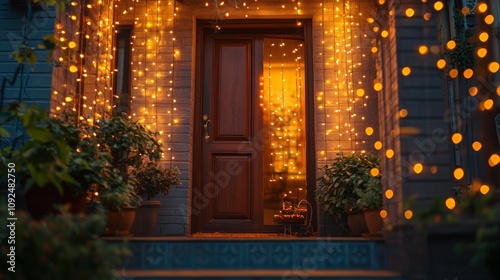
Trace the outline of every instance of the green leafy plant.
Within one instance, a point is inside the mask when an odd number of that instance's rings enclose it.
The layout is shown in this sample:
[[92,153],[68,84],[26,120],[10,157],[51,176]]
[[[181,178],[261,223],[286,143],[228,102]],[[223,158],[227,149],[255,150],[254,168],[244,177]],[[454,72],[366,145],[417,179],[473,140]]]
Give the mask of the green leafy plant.
[[[29,187],[35,184],[42,187],[48,184],[54,184],[61,192],[63,182],[72,182],[74,181],[68,173],[68,166],[71,156],[71,149],[67,142],[64,141],[63,135],[59,134],[55,131],[51,131],[46,122],[47,116],[46,112],[39,107],[35,106],[27,107],[22,103],[11,103],[8,107],[4,108],[0,111],[0,124],[4,125],[12,122],[19,121],[24,129],[25,136],[28,140],[22,146],[17,144],[25,140],[15,135],[11,136],[7,131],[3,131],[3,136],[10,138],[11,146],[3,148],[1,154],[2,166],[6,166],[9,161],[16,164],[16,173],[21,174],[25,174],[25,176],[17,176],[25,179],[24,186]],[[20,146],[18,150],[16,146]]]
[[121,115],[114,115],[109,119],[102,119],[95,123],[90,129],[90,134],[99,145],[100,151],[109,153],[112,169],[108,172],[107,177],[109,182],[109,186],[101,186],[99,189],[99,199],[108,210],[120,211],[123,206],[137,206],[140,201],[140,197],[134,192],[135,178],[128,173],[128,168],[139,168],[145,159],[154,160],[158,160],[162,154],[161,145],[155,138],[158,135],[148,130],[136,121],[132,121],[123,114]]
[[119,186],[113,185],[108,189],[102,189],[99,196],[99,200],[106,209],[112,211],[120,212],[125,207],[134,207],[138,206],[141,200],[135,193],[132,185],[126,183]]
[[[0,167],[6,169],[9,164],[15,164],[17,181],[20,193],[26,198],[26,207],[34,218],[40,218],[49,213],[58,213],[54,205],[69,203],[74,206],[70,211],[83,211],[86,196],[88,198],[97,191],[102,192],[101,201],[107,209],[118,210],[125,206],[135,206],[139,204],[141,198],[134,194],[133,188],[124,178],[123,173],[111,165],[111,156],[107,151],[99,149],[99,144],[94,136],[95,129],[88,124],[77,122],[76,116],[63,114],[60,118],[49,118],[45,111],[36,106],[28,107],[21,103],[14,103],[0,112],[0,123],[7,123],[11,121],[17,121],[21,123],[26,135],[22,140],[12,137],[11,146],[5,148],[0,151]],[[39,195],[46,195],[43,199]],[[57,189],[58,193],[52,190]]]
[[364,185],[356,187],[354,191],[360,197],[357,201],[357,205],[358,209],[381,209],[383,199],[382,194],[382,190],[381,179],[380,174],[376,176],[365,176]]
[[100,171],[106,166],[108,156],[104,153],[99,152],[89,138],[84,137],[85,128],[80,126],[68,116],[60,119],[54,118],[49,118],[47,113],[37,105],[28,107],[23,103],[12,103],[0,111],[0,124],[4,125],[16,121],[20,122],[25,133],[25,139],[18,136],[12,136],[4,130],[3,135],[10,138],[11,145],[0,150],[0,166],[5,166],[9,163],[14,163],[16,167],[16,173],[22,175],[18,176],[21,184],[26,190],[34,186],[40,187],[55,186],[61,193],[68,190],[74,193],[84,194],[92,184],[105,184],[105,179]]
[[[29,280],[44,279],[63,280],[67,279],[82,280],[108,280],[113,278],[116,270],[122,267],[130,253],[124,242],[108,242],[98,237],[104,232],[106,224],[103,211],[98,208],[95,214],[87,215],[75,215],[67,213],[63,209],[61,215],[48,216],[41,220],[34,220],[21,211],[17,211],[15,250],[15,273],[8,271],[10,257],[8,255],[13,244],[8,244],[9,228],[3,226],[0,233],[1,245],[1,267],[0,278],[8,280]],[[7,217],[5,208],[0,215],[4,221]]]
[[[417,223],[424,234],[428,234],[428,229],[433,226],[440,225],[444,225],[448,228],[455,226],[471,226],[473,234],[475,234],[473,243],[469,241],[456,244],[455,249],[457,254],[462,255],[467,255],[472,265],[483,265],[491,276],[491,279],[500,279],[500,268],[498,265],[498,256],[500,253],[500,214],[494,189],[490,189],[481,184],[474,184],[466,187],[462,186],[453,199],[457,203],[449,208],[443,199],[434,199],[430,206],[415,212],[415,216],[414,223]],[[415,207],[415,201],[417,197],[413,197],[405,202],[407,208],[411,208]]]
[[133,174],[135,178],[135,191],[139,196],[144,197],[148,200],[150,200],[160,194],[166,195],[170,192],[170,187],[174,185],[180,185],[181,183],[179,176],[180,172],[177,167],[167,168],[160,166],[155,162],[149,162],[144,164],[138,169],[134,170]]
[[111,164],[115,167],[125,172],[127,167],[140,168],[145,156],[151,160],[159,160],[162,152],[161,145],[156,139],[157,134],[148,130],[137,121],[130,120],[124,113],[120,115],[116,114],[109,119],[102,119],[95,123],[93,127],[93,133],[98,143],[100,143],[100,150],[111,153]]
[[461,11],[456,11],[454,16],[456,32],[456,36],[452,39],[456,42],[456,47],[444,53],[449,57],[451,63],[455,65],[458,69],[462,71],[469,68],[473,68],[475,62],[474,59],[474,50],[478,44],[474,40],[475,30],[472,28],[468,28],[465,24],[465,18]]
[[319,170],[321,174],[317,179],[318,185],[315,193],[317,201],[323,204],[324,210],[329,213],[334,215],[337,221],[344,221],[347,214],[351,212],[357,212],[361,210],[358,206],[357,202],[360,198],[354,189],[361,189],[365,188],[367,183],[373,180],[370,174],[370,170],[374,168],[378,168],[380,160],[373,155],[367,154],[354,154],[343,156],[336,158],[329,164]]

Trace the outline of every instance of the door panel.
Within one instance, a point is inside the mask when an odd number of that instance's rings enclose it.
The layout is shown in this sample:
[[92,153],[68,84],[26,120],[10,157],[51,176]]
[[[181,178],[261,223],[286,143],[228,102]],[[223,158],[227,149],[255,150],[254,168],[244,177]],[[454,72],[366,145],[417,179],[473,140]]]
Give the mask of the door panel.
[[214,118],[217,124],[214,138],[216,141],[239,140],[244,140],[249,141],[250,137],[251,115],[250,117],[251,92],[251,59],[252,41],[248,40],[244,41],[224,40],[215,40],[215,67],[214,71],[218,76],[215,88],[216,96],[211,108],[216,110]]
[[224,174],[227,176],[219,178],[217,185],[217,194],[214,198],[213,204],[214,204],[213,220],[222,219],[232,219],[251,220],[251,208],[253,188],[251,177],[252,170],[251,169],[250,155],[213,155],[213,163],[215,174]]
[[261,200],[262,184],[257,178],[261,178],[259,170],[261,164],[260,155],[253,142],[252,132],[258,131],[261,120],[261,113],[255,103],[256,90],[255,81],[259,74],[253,65],[258,56],[254,56],[255,41],[253,36],[228,36],[213,34],[206,34],[204,41],[204,79],[202,83],[203,93],[203,113],[210,120],[207,124],[209,139],[201,144],[202,162],[211,163],[202,166],[201,173],[202,192],[209,200],[207,207],[201,210],[200,231],[239,232],[256,231],[261,223],[262,209],[259,205]]

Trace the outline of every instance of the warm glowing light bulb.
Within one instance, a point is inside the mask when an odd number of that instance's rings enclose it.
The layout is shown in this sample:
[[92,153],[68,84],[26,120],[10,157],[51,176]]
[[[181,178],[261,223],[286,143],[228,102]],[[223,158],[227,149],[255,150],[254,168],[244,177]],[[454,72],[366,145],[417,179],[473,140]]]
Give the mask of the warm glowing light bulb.
[[472,97],[476,96],[478,92],[478,88],[474,86],[470,87],[472,88],[469,88],[469,93]]
[[380,91],[384,88],[383,87],[382,83],[378,82],[377,81],[374,85],[374,90],[379,91]]
[[472,147],[475,151],[479,151],[482,147],[482,144],[478,141],[476,141],[472,143]]
[[413,169],[416,174],[420,174],[423,170],[423,165],[420,163],[418,163],[414,165],[413,168]]
[[403,118],[407,117],[408,116],[408,112],[407,109],[401,109],[399,113],[400,117]]
[[389,33],[387,30],[383,30],[381,33],[381,37],[386,38],[388,37]]
[[445,204],[448,209],[452,210],[456,207],[456,203],[455,199],[450,197],[446,199]]
[[359,97],[363,97],[365,93],[364,89],[358,89],[356,92],[357,96]]
[[463,74],[464,78],[469,79],[473,76],[474,73],[472,69],[468,69],[464,70]]
[[479,34],[479,40],[482,42],[486,42],[489,38],[489,34],[487,32],[483,32]]
[[500,64],[497,62],[490,62],[488,66],[488,70],[493,73],[499,72],[498,71],[500,68]]
[[372,127],[368,127],[365,129],[365,133],[369,136],[370,136],[374,133],[374,129]]
[[494,20],[494,16],[490,14],[491,15],[489,15],[484,18],[484,22],[489,25],[493,24]]
[[453,174],[455,179],[458,180],[462,179],[464,176],[464,170],[462,168],[458,167],[454,170],[454,173]]
[[492,167],[497,166],[500,161],[500,155],[493,153],[495,154],[492,154],[488,160],[488,164]]
[[486,99],[483,103],[483,105],[486,110],[490,110],[493,107],[494,103],[493,99]]
[[452,50],[455,49],[456,46],[456,42],[453,40],[451,40],[446,43],[446,47],[448,50]]
[[443,2],[439,1],[436,1],[434,4],[434,9],[437,11],[439,11],[443,9],[444,7],[444,6]]
[[68,47],[72,49],[76,47],[76,43],[73,41],[72,41],[68,43]]
[[78,67],[73,65],[72,65],[69,67],[69,71],[72,73],[74,73],[78,71]]
[[488,52],[486,48],[479,48],[477,51],[477,53],[478,57],[483,58],[487,55],[487,51]]
[[403,77],[404,76],[409,76],[411,72],[411,68],[409,67],[404,67],[402,70]]
[[379,216],[383,219],[384,219],[388,216],[388,212],[386,210],[382,209],[379,214],[381,215]]
[[463,137],[460,133],[454,133],[451,138],[453,143],[455,144],[459,144],[462,141]]
[[410,210],[406,210],[404,213],[405,218],[409,220],[410,219],[412,218],[413,214],[414,213]]
[[392,149],[387,149],[386,152],[386,157],[390,159],[394,156],[394,150]]
[[458,71],[457,69],[451,69],[449,72],[449,76],[454,79],[455,78],[457,77],[459,72]]
[[483,3],[479,3],[478,7],[477,5],[477,10],[481,13],[483,13],[487,11],[488,7],[488,5],[486,3],[482,2]]
[[479,190],[481,194],[485,195],[490,191],[490,187],[487,185],[482,185]]
[[381,141],[377,141],[374,143],[374,147],[376,150],[380,150],[383,146],[382,142]]
[[374,53],[376,53],[378,50],[378,48],[374,46],[374,47],[371,48],[371,52]]
[[370,171],[371,176],[375,177],[379,175],[380,173],[379,169],[375,167],[376,168],[372,168]]
[[424,55],[426,55],[427,54],[429,50],[427,46],[423,45],[421,45],[421,47],[420,45],[418,49],[419,53],[419,54]]
[[436,63],[437,68],[440,69],[444,69],[446,67],[447,63],[445,59],[439,59]]
[[385,197],[388,199],[392,199],[394,195],[394,194],[393,190],[389,189],[388,188],[385,192]]
[[407,10],[406,8],[405,15],[410,18],[411,17],[413,17],[415,13],[414,9],[410,8],[408,8]]

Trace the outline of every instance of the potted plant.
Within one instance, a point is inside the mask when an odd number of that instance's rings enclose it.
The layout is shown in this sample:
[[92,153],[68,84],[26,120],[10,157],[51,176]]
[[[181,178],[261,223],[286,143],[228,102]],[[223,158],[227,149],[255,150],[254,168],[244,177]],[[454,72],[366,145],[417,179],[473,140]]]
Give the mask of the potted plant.
[[[155,138],[157,134],[148,130],[138,122],[130,119],[124,114],[116,114],[107,119],[102,119],[96,122],[92,127],[92,135],[95,141],[100,144],[99,149],[110,154],[110,162],[111,166],[108,170],[107,177],[110,183],[108,186],[101,186],[99,190],[99,199],[108,211],[108,234],[127,235],[134,221],[136,207],[139,203],[140,199],[134,191],[134,177],[128,172],[130,168],[140,168],[145,157],[151,160],[158,160],[162,152],[160,143]],[[126,219],[123,223],[124,227],[118,229],[112,228],[113,224],[121,218]]]
[[140,198],[135,193],[133,187],[129,182],[125,181],[124,177],[118,169],[112,167],[108,167],[103,171],[106,175],[109,184],[99,186],[98,196],[98,200],[107,211],[107,227],[104,235],[121,236],[128,236],[136,215],[136,209],[140,202]]
[[358,222],[358,224],[350,223],[349,228],[353,234],[358,235],[367,231],[363,216],[362,209],[359,208],[357,202],[360,197],[355,191],[355,189],[364,188],[367,183],[370,179],[370,170],[379,166],[379,159],[373,155],[369,154],[354,154],[335,158],[331,163],[326,165],[319,170],[320,176],[317,178],[318,186],[316,190],[316,198],[319,203],[323,205],[325,212],[332,214],[336,222],[344,227],[349,221],[354,222]]
[[363,209],[364,213],[364,217],[369,233],[373,235],[381,235],[381,231],[383,226],[383,221],[380,215],[380,211],[382,206],[382,190],[381,179],[379,173],[375,176],[369,176],[365,182],[364,186],[356,188],[355,192],[359,197],[357,202],[358,208]]
[[87,191],[92,184],[105,184],[105,179],[101,174],[101,170],[106,163],[105,155],[97,153],[95,147],[83,137],[84,128],[69,115],[65,115],[60,118],[49,118],[44,110],[36,106],[27,107],[22,103],[12,103],[0,112],[0,125],[18,121],[22,125],[23,133],[19,136],[15,135],[11,136],[7,131],[3,130],[3,136],[9,138],[10,145],[0,151],[0,165],[5,167],[9,165],[15,167],[17,185],[22,186],[18,191],[25,195],[26,207],[33,217],[39,219],[49,213],[53,213],[59,211],[54,206],[58,204],[68,204],[71,212],[84,212]]
[[161,205],[160,200],[152,200],[160,194],[165,195],[169,193],[171,186],[181,184],[180,177],[179,179],[180,172],[177,167],[167,168],[161,166],[156,162],[147,162],[138,169],[134,170],[133,173],[135,180],[134,186],[135,192],[138,195],[143,199],[138,209],[136,218],[131,230],[132,234],[140,236],[149,236],[153,235],[157,223],[158,213],[158,209]]

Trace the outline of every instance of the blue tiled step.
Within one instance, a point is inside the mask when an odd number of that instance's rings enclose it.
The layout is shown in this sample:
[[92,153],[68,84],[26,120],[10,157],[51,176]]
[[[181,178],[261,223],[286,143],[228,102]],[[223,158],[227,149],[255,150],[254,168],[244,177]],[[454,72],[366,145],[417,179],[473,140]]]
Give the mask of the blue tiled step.
[[133,255],[125,266],[125,270],[179,270],[222,269],[282,269],[311,270],[336,269],[363,269],[374,270],[387,268],[385,244],[382,240],[369,240],[350,238],[277,238],[268,239],[262,238],[243,239],[171,237],[172,238],[131,238],[128,243]]
[[252,279],[271,280],[296,279],[333,280],[403,280],[397,273],[384,270],[301,270],[297,269],[279,270],[267,270],[263,269],[255,270],[239,270],[231,269],[229,270],[135,270],[123,271],[117,275],[120,280],[150,280],[169,279],[190,280],[209,279],[213,280],[217,279],[232,280],[248,280]]

